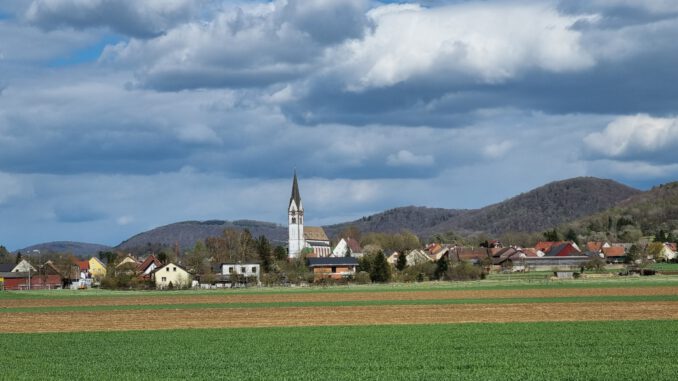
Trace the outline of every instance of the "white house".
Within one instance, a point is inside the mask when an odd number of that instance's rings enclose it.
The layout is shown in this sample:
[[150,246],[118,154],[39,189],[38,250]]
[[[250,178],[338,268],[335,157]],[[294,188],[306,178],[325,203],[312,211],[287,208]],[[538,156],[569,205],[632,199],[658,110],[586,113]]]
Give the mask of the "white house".
[[157,289],[165,289],[170,288],[170,283],[173,288],[184,288],[190,286],[191,282],[191,275],[182,267],[173,263],[169,263],[155,269],[151,274],[151,276],[155,283]]
[[26,272],[30,271],[32,272],[36,272],[36,270],[26,259],[22,259],[12,270],[11,272]]
[[331,257],[345,257],[348,251],[352,257],[363,257],[362,249],[358,241],[352,238],[342,238],[337,244],[332,253]]
[[225,275],[229,276],[233,274],[249,278],[256,277],[258,284],[260,279],[260,265],[256,263],[246,263],[242,264],[238,263],[221,263],[221,275]]

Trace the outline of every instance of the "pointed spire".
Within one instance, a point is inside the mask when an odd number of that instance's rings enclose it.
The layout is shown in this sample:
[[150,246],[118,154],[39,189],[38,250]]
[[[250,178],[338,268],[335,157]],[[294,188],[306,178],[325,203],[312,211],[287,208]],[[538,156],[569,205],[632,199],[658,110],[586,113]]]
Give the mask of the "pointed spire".
[[295,168],[294,174],[292,191],[290,200],[290,204],[294,201],[298,208],[300,205],[301,199],[298,184],[296,170]]

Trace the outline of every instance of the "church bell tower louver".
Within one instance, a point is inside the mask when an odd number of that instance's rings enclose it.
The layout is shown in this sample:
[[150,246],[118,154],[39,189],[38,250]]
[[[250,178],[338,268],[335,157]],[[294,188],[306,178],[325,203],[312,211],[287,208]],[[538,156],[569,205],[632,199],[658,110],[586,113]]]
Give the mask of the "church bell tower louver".
[[288,254],[288,258],[296,258],[300,255],[301,251],[305,246],[303,223],[304,216],[304,212],[299,190],[297,176],[295,170],[293,181],[292,191],[288,207],[288,225],[289,229]]

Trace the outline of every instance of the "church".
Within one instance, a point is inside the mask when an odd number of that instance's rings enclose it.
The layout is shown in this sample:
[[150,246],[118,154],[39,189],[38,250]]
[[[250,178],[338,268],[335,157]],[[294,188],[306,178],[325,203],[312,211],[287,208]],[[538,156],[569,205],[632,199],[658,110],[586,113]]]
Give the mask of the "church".
[[304,210],[299,190],[297,175],[295,170],[293,180],[292,191],[288,207],[288,227],[289,232],[288,253],[288,258],[298,258],[304,249],[310,249],[313,251],[308,253],[308,257],[327,257],[332,253],[329,240],[323,228],[321,227],[304,226]]

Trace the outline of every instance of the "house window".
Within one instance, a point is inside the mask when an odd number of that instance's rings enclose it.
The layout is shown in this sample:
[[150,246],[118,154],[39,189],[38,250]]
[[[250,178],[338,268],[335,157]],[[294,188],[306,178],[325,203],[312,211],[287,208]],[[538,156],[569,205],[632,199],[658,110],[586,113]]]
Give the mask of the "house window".
[[230,266],[229,265],[228,270],[229,273],[233,273],[234,272],[234,268]]
[[175,267],[173,267],[173,271],[176,272],[177,268]]
[[252,267],[251,270],[252,273],[256,273],[257,271],[256,267]]
[[169,266],[168,268],[167,266],[166,271],[169,272],[170,270]]
[[334,266],[331,268],[331,272],[333,273],[336,273],[337,269],[336,266]]
[[166,277],[162,277],[161,280],[162,282],[166,282],[167,278]]

